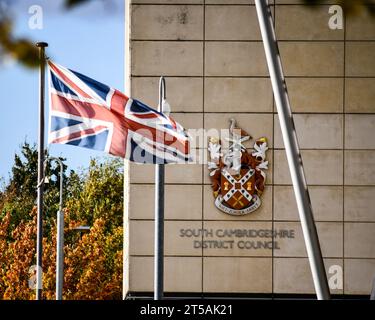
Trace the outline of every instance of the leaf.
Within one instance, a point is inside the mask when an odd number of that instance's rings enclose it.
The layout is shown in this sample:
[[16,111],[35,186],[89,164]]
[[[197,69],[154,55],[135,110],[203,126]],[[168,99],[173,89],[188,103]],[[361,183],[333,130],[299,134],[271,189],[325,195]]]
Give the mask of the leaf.
[[71,8],[78,5],[82,4],[86,2],[90,1],[92,0],[65,0],[65,4],[66,8]]

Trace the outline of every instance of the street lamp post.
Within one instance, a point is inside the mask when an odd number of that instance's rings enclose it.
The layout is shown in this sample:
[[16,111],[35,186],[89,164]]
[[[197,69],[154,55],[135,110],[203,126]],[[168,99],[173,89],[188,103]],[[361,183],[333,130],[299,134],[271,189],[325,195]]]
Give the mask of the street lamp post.
[[60,184],[59,193],[60,197],[59,202],[59,209],[57,213],[57,234],[56,257],[56,300],[62,300],[63,279],[64,261],[64,224],[63,201],[63,165],[62,161],[58,158],[54,157],[49,157],[44,161],[45,165],[48,160],[55,160],[59,164],[60,168]]

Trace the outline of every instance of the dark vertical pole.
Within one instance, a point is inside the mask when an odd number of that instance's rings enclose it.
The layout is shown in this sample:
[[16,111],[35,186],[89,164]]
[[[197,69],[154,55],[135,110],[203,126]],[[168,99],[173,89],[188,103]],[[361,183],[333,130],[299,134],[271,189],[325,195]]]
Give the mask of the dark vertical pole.
[[[164,283],[164,176],[165,172],[164,164],[156,164],[155,169],[155,216],[154,255],[154,300],[159,300],[163,299]],[[160,77],[159,86],[159,102],[158,111],[163,112],[163,101],[166,97],[166,90],[165,81],[164,77]]]
[[43,220],[43,211],[44,171],[44,115],[45,93],[45,48],[49,45],[44,42],[38,42],[36,45],[39,49],[40,66],[39,81],[39,122],[38,145],[38,160],[37,203],[37,246],[36,251],[37,255],[36,260],[37,268],[36,295],[36,300],[42,300],[42,246],[43,232],[42,228]]
[[315,224],[307,185],[303,167],[302,158],[300,152],[291,109],[285,80],[276,38],[271,11],[266,0],[255,0],[256,8],[267,62],[273,89],[282,134],[292,181],[301,223],[302,228],[311,271],[316,293],[319,300],[323,300],[330,299],[330,293],[318,236]]
[[58,158],[52,158],[59,164],[60,168],[60,194],[59,209],[57,213],[57,233],[56,254],[56,300],[62,300],[64,273],[64,223],[63,200],[63,165],[62,161]]

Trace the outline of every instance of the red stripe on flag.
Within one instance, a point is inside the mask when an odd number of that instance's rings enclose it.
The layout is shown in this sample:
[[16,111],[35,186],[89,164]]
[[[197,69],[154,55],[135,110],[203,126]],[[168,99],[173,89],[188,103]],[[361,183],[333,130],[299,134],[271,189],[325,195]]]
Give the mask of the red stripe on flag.
[[177,126],[175,120],[173,118],[169,117],[169,120],[172,122],[174,130],[175,129],[177,129]]
[[100,125],[93,128],[88,129],[77,132],[72,133],[60,138],[55,139],[50,142],[53,143],[63,143],[69,140],[74,139],[85,136],[86,135],[94,134],[104,129],[109,129],[105,126]]
[[91,103],[69,99],[66,98],[53,93],[51,95],[51,104],[52,110],[66,113],[81,117],[88,118],[96,120],[108,121],[112,122],[116,121],[116,117],[110,110],[105,107]]
[[110,105],[111,111],[115,112],[123,117],[126,104],[128,102],[129,98],[119,91],[118,90],[114,90],[114,93],[111,100],[111,107]]
[[159,116],[155,113],[143,114],[139,113],[135,113],[135,115],[139,118],[147,119],[150,118],[156,118]]

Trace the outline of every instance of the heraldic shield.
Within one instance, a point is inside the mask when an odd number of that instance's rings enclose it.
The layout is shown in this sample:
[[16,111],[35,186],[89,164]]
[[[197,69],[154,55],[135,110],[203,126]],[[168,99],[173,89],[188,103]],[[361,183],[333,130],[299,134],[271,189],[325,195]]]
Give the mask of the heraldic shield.
[[252,152],[247,151],[243,143],[252,138],[244,130],[235,128],[235,121],[231,120],[229,143],[229,147],[226,153],[221,153],[221,144],[219,140],[215,138],[210,138],[209,144],[210,160],[208,164],[215,202],[215,206],[223,212],[233,215],[244,215],[254,211],[260,207],[261,203],[261,196],[264,190],[266,178],[265,170],[268,170],[268,161],[266,161],[266,152],[268,149],[266,138],[261,138],[256,141]]

